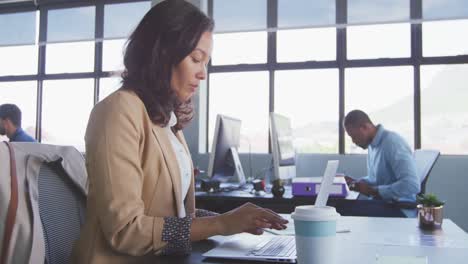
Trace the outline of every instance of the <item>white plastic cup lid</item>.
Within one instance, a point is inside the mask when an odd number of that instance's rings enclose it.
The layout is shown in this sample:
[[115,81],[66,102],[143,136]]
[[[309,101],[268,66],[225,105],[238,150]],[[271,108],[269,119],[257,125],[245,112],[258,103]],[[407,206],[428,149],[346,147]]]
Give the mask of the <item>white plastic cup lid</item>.
[[330,206],[317,207],[313,205],[307,205],[305,206],[299,206],[295,207],[295,211],[291,214],[291,218],[295,220],[304,221],[336,221],[341,216],[337,213],[335,208]]

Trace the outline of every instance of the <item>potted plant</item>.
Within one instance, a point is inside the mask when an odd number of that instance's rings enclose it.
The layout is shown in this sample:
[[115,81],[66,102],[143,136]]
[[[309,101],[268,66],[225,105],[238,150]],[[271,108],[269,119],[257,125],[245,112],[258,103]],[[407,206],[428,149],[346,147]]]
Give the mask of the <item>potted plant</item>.
[[435,194],[423,194],[417,196],[417,200],[418,204],[417,208],[418,210],[418,217],[419,227],[423,229],[432,230],[437,228],[441,228],[442,223],[443,219],[443,206],[445,202],[439,200]]

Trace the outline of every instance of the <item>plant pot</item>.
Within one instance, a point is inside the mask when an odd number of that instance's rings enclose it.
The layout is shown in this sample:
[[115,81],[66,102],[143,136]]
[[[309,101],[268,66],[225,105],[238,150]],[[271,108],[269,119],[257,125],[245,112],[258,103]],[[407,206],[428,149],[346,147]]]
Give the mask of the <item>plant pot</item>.
[[428,230],[432,230],[441,228],[443,219],[443,206],[433,207],[427,207],[421,204],[419,204],[418,206],[417,204],[418,215],[418,219],[419,227],[422,229]]

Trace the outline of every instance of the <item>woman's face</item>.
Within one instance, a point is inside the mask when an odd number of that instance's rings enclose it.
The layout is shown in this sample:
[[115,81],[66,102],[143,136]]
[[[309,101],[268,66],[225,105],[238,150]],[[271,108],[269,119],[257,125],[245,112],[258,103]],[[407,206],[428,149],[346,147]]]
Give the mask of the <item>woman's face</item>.
[[211,32],[204,32],[194,50],[177,65],[172,68],[171,87],[175,92],[177,96],[182,102],[186,102],[194,95],[198,88],[201,80],[205,80],[207,75],[207,66],[211,57],[213,42],[213,36]]

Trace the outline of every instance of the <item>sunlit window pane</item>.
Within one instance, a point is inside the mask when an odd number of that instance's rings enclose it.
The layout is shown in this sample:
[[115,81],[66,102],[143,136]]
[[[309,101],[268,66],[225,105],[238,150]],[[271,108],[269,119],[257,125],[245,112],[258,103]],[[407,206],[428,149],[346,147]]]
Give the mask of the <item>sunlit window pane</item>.
[[410,0],[377,0],[379,1],[371,0],[348,0],[348,22],[351,23],[376,22],[399,21],[409,19],[410,15]]
[[267,0],[238,0],[234,1],[230,0],[213,0],[213,15],[216,22],[216,31],[229,31],[242,30],[265,29],[267,21],[266,17],[267,11]]
[[[400,66],[396,67],[355,68],[347,69],[345,73],[345,113],[355,109],[359,109],[365,111],[369,116],[374,124],[382,124],[385,128],[396,132],[403,136],[412,148],[414,145],[414,112],[413,71],[412,67],[406,66]],[[357,153],[362,153],[363,151],[353,144],[350,138],[346,135],[345,140],[346,145],[345,148],[346,152]]]
[[410,57],[411,53],[410,38],[410,24],[389,24],[387,25],[378,25],[352,26],[347,28],[347,59],[360,59],[383,58]]
[[[22,45],[27,44],[31,45],[35,43],[36,35],[36,11],[32,12],[25,12],[6,14],[0,14],[0,46],[7,45]],[[0,58],[4,59],[1,55]]]
[[100,80],[99,97],[99,101],[102,100],[110,94],[112,93],[121,87],[121,78],[103,78],[101,79]]
[[94,70],[94,42],[79,42],[77,43],[63,43],[51,44],[47,45],[46,49],[46,73],[50,74],[57,73],[91,72]]
[[75,79],[73,80],[62,80],[44,81],[43,92],[42,121],[42,141],[46,143],[62,145],[72,145],[76,147],[81,151],[85,151],[84,144],[84,140],[85,130],[87,125],[90,112],[93,106],[94,90],[94,83],[92,79]]
[[126,42],[126,39],[119,39],[117,40],[111,40],[103,42],[103,60],[102,65],[103,71],[116,71],[123,70],[124,68],[123,62],[124,46]]
[[214,34],[214,47],[212,55],[212,65],[239,64],[265,63],[267,55],[267,32],[252,32],[248,33],[232,33]]
[[431,65],[421,67],[421,138],[422,148],[427,149],[438,149],[444,154],[461,154],[466,155],[468,152],[468,90],[468,65]]
[[38,55],[38,47],[34,45],[29,46],[20,46],[0,47],[0,76],[17,75],[24,75],[35,74],[37,73]]
[[423,10],[423,19],[444,19],[451,18],[468,17],[468,11],[467,4],[466,0],[422,0]]
[[326,25],[335,24],[335,17],[336,13],[335,6],[335,1],[325,0],[278,0],[278,27],[296,27],[316,25]]
[[319,70],[302,70],[280,71],[275,72],[275,112],[289,117],[291,120],[295,142],[295,148],[298,152],[309,153],[338,153],[338,134],[339,100],[338,93],[339,89],[338,82],[338,70],[334,69],[321,69]]
[[104,14],[104,38],[117,38],[128,37],[143,17],[148,10],[150,9],[151,5],[151,1],[144,1],[146,2],[127,3],[113,4],[105,5]]
[[277,32],[277,62],[310,61],[316,60],[317,61],[336,60],[336,28],[316,28],[314,29],[282,30]]
[[248,152],[250,143],[252,153],[268,153],[268,115],[269,111],[268,72],[244,72],[240,73],[225,73],[211,74],[209,81],[210,85],[209,96],[209,151],[211,149],[217,113],[233,117],[242,120],[241,133],[240,152]]
[[447,56],[468,54],[468,33],[468,20],[455,20],[453,21],[426,22],[422,24],[423,49],[423,56]]
[[[7,103],[12,104],[16,104],[20,109],[22,113],[22,127],[27,133],[33,137],[35,137],[36,119],[36,115],[37,85],[37,81],[22,81],[20,82],[0,82],[0,104],[4,104]],[[7,138],[0,136],[0,141],[7,140]]]
[[48,11],[47,34],[47,41],[57,42],[60,41],[87,40],[94,39],[95,25],[95,6],[89,6],[85,7],[71,8],[51,10]]

